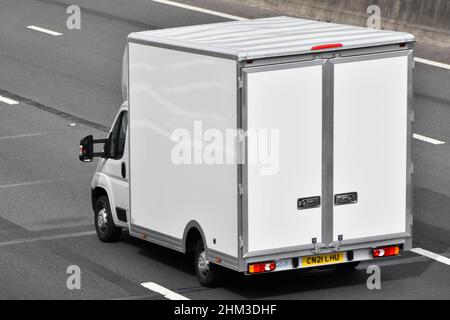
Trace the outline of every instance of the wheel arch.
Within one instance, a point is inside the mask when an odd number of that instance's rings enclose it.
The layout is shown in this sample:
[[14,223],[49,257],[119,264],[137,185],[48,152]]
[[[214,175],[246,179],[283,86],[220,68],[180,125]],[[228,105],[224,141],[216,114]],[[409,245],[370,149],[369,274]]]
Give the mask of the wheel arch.
[[113,221],[116,226],[124,228],[128,228],[128,224],[118,219],[117,212],[117,208],[116,208],[113,196],[106,186],[99,185],[92,188],[91,189],[91,199],[92,209],[94,213],[95,211],[95,204],[98,199],[102,196],[106,196],[108,200],[110,206],[111,214]]
[[94,187],[96,188],[91,188],[91,201],[92,209],[95,210],[95,204],[99,197],[103,196],[103,195],[108,197],[108,200],[111,202],[109,195],[106,189],[102,187],[98,186]]
[[182,243],[182,248],[183,252],[188,252],[193,250],[193,246],[195,245],[194,240],[202,239],[204,245],[206,250],[208,249],[207,246],[206,238],[202,229],[200,225],[197,221],[193,220],[191,220],[186,226],[183,234]]

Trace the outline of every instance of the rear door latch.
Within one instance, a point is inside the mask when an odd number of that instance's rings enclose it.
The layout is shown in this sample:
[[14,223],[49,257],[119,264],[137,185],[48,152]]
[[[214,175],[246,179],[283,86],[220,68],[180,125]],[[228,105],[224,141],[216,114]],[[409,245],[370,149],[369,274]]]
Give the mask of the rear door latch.
[[321,201],[320,196],[314,196],[316,197],[299,198],[297,202],[298,211],[299,210],[301,210],[315,208],[320,207],[321,203]]
[[335,205],[344,205],[353,204],[358,202],[358,196],[357,192],[351,192],[347,193],[339,194],[335,195],[335,200],[334,198]]

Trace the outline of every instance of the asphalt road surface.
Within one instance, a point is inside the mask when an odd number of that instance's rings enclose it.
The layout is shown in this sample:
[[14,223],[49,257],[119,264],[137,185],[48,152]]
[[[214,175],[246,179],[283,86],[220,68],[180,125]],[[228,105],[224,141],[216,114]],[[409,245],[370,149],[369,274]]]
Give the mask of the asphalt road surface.
[[[121,65],[126,36],[132,31],[226,21],[224,17],[146,0],[116,0],[76,1],[82,7],[81,30],[67,30],[66,25],[66,8],[71,1],[41,0],[0,0],[0,299],[164,299],[163,295],[143,287],[140,283],[153,282],[191,299],[373,299],[450,298],[450,266],[444,262],[450,253],[450,69],[420,63],[416,64],[414,104],[416,111],[414,132],[445,143],[437,144],[414,139],[414,246],[439,254],[444,258],[438,261],[411,252],[397,258],[380,261],[382,276],[382,290],[367,290],[367,264],[362,264],[354,273],[340,273],[330,270],[307,272],[288,272],[251,277],[230,273],[224,287],[212,289],[200,288],[188,261],[183,255],[124,235],[121,242],[110,244],[100,243],[95,235],[90,200],[90,183],[96,164],[82,164],[77,158],[79,139],[85,135],[104,136],[121,103]],[[225,13],[252,18],[272,15],[265,11],[213,1],[190,1]],[[67,267],[77,265],[81,270],[81,290],[67,290]],[[26,27],[36,26],[62,33],[59,37]],[[433,51],[421,50],[421,58],[433,60]]]

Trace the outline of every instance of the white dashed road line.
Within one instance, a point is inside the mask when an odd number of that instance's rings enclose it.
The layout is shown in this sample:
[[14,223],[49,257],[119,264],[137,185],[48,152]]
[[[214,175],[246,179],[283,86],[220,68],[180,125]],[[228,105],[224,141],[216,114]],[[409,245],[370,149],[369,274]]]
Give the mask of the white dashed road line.
[[26,27],[29,29],[30,29],[44,33],[54,36],[58,36],[62,35],[62,33],[51,30],[36,26],[31,25]]
[[413,248],[411,251],[415,253],[429,258],[445,264],[450,266],[450,259],[441,255],[425,250],[421,248]]
[[431,138],[421,135],[417,134],[413,134],[413,138],[436,145],[446,144],[445,143],[445,142]]
[[11,105],[19,104],[20,103],[12,99],[1,96],[0,97],[0,101],[5,103]]
[[141,283],[142,286],[150,290],[158,293],[162,295],[166,298],[172,300],[191,300],[189,299],[164,287],[153,282],[147,282],[145,283]]

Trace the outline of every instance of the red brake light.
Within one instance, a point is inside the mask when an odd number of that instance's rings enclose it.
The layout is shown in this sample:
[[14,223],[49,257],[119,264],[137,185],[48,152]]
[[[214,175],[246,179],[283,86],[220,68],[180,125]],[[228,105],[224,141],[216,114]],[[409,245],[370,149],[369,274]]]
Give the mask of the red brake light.
[[275,270],[276,268],[276,263],[272,261],[273,262],[267,262],[251,264],[248,265],[248,272],[251,273],[257,273],[270,272]]
[[373,250],[372,253],[373,257],[376,258],[381,257],[394,256],[399,254],[400,250],[401,249],[397,246],[389,246],[391,247],[378,248]]
[[335,48],[343,47],[344,46],[340,43],[336,43],[332,44],[327,44],[314,46],[310,49],[313,50],[321,50]]

